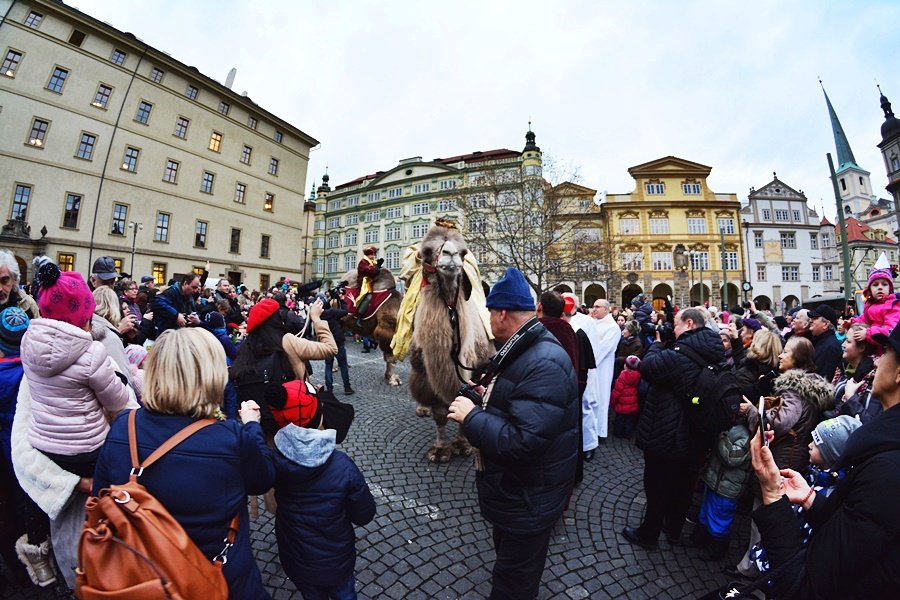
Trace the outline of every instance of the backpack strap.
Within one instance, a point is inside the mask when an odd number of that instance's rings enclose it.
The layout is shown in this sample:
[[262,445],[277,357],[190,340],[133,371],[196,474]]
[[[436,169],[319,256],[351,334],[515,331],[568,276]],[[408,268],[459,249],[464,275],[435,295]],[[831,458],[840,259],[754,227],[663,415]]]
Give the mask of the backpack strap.
[[129,413],[128,422],[129,444],[132,466],[130,474],[130,480],[135,482],[144,470],[175,447],[198,431],[215,423],[215,419],[204,419],[196,421],[177,432],[156,449],[142,464],[139,462],[136,438],[136,416],[137,410],[133,410]]

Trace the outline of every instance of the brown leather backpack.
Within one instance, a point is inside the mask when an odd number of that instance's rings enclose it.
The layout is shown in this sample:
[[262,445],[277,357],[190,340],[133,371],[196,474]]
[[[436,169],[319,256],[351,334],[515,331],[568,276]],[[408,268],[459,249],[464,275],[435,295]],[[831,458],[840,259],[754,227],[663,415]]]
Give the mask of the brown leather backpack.
[[204,556],[182,527],[153,495],[136,481],[144,470],[180,443],[201,429],[216,423],[213,419],[200,420],[184,428],[167,440],[141,464],[138,459],[135,420],[136,410],[128,415],[129,442],[132,465],[129,481],[123,485],[113,485],[100,491],[98,496],[89,498],[86,503],[86,519],[79,542],[76,575],[76,596],[83,600],[122,598],[146,600],[228,600],[228,588],[221,569],[237,532],[238,516],[231,521],[223,549],[212,561]]

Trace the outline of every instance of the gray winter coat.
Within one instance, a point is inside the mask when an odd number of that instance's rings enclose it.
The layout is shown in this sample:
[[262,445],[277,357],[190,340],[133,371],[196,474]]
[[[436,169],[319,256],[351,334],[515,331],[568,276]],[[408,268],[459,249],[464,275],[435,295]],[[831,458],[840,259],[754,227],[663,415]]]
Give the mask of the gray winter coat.
[[744,424],[736,424],[728,431],[721,434],[715,449],[711,454],[701,476],[704,483],[714,492],[727,498],[737,499],[741,494],[750,477],[750,432]]

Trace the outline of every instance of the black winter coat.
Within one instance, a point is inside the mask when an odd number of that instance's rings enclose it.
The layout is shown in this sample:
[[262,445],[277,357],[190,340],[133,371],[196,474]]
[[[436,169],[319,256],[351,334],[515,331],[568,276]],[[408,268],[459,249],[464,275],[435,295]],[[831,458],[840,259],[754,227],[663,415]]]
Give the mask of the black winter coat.
[[829,330],[819,336],[813,336],[811,339],[815,349],[815,354],[816,372],[830,382],[835,375],[835,371],[842,363],[842,345],[835,335],[834,330]]
[[775,377],[762,377],[774,371],[776,376],[778,375],[777,367],[773,367],[754,358],[746,357],[736,367],[736,377],[743,395],[747,397],[752,403],[758,402],[759,396],[771,396],[773,389],[773,384]]
[[[813,529],[804,564],[798,564],[775,582],[779,598],[799,578],[801,587],[795,598],[824,598],[861,599],[894,597],[900,587],[900,520],[897,516],[897,508],[900,504],[900,407],[894,406],[852,434],[848,441],[838,468],[853,467],[828,498],[817,495],[812,507],[804,515]],[[758,508],[753,514],[773,570],[785,563],[800,550],[802,541],[801,525],[784,496],[779,502]]]
[[467,415],[462,428],[470,443],[480,450],[486,468],[476,478],[481,510],[485,519],[502,530],[514,533],[533,533],[553,526],[560,516],[574,481],[579,448],[578,437],[581,409],[575,371],[569,356],[552,335],[543,327],[540,336],[494,379],[486,411],[477,406]]
[[338,301],[340,306],[326,308],[320,317],[327,322],[330,330],[338,347],[345,346],[345,336],[341,321],[348,313],[345,300],[342,299]]
[[688,356],[673,349],[679,345],[688,346],[711,364],[720,364],[724,359],[724,346],[718,333],[705,326],[683,333],[669,349],[658,343],[652,344],[645,354],[640,367],[642,380],[647,381],[651,387],[638,422],[636,444],[645,454],[671,461],[692,459],[709,447],[710,440],[705,440],[692,433],[685,409],[689,388],[699,375],[701,367]]

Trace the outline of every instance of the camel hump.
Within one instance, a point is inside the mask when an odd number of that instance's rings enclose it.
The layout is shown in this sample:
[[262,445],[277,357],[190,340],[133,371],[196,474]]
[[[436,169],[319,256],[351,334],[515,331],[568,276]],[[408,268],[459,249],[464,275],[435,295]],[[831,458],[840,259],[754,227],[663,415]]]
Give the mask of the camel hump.
[[[383,266],[373,283],[373,290],[378,291],[394,289],[396,286],[396,281],[390,270]],[[359,288],[358,278],[356,269],[352,269],[343,275],[341,280],[347,282],[347,287],[354,288]]]

